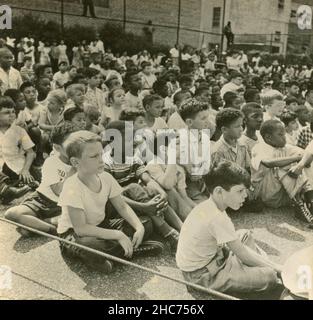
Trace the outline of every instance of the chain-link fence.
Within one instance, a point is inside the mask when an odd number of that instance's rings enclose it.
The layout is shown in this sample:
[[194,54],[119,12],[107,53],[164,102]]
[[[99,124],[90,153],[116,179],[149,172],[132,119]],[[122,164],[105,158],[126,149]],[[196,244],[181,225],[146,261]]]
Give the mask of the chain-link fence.
[[[199,49],[205,45],[212,49],[217,47],[221,48],[222,38],[222,33],[207,32],[190,26],[191,24],[185,18],[179,19],[180,8],[175,11],[169,9],[168,17],[163,17],[160,10],[160,15],[148,24],[150,16],[148,12],[142,12],[142,16],[138,16],[136,9],[133,5],[136,2],[129,0],[82,0],[51,0],[47,1],[33,0],[9,0],[8,3],[13,10],[13,16],[20,16],[31,13],[33,15],[40,18],[53,21],[59,24],[61,33],[65,28],[78,24],[82,26],[100,29],[108,22],[122,27],[124,31],[129,32],[146,37],[147,41],[172,47],[175,43],[186,44]],[[312,46],[313,38],[311,30],[299,33],[299,30],[294,25],[290,24],[290,34],[284,34],[277,33],[269,34],[235,34],[234,47],[247,51],[265,51],[285,55],[289,53],[303,54],[304,53],[309,54]],[[90,7],[84,12],[83,2],[89,3],[93,2],[97,19],[92,18],[93,13]],[[224,36],[223,46],[224,50],[227,48],[226,39]],[[81,17],[84,13],[88,17]],[[136,20],[134,17],[136,12]]]

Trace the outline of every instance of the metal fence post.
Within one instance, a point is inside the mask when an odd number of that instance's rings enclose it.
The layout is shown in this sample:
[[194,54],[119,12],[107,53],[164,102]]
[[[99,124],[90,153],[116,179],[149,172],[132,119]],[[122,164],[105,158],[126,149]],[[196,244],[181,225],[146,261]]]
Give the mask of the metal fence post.
[[179,44],[180,32],[181,15],[181,0],[178,0],[178,14],[177,29],[177,36],[176,43]]
[[64,32],[64,0],[61,0],[61,35],[63,38]]

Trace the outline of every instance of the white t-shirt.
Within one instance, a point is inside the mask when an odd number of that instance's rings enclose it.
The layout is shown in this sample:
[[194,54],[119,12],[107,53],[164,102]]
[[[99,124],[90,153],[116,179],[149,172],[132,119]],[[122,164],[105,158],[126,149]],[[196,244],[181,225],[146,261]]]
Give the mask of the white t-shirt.
[[121,194],[122,190],[118,183],[109,173],[104,172],[99,175],[101,183],[101,188],[100,192],[96,193],[90,190],[78,177],[77,173],[65,181],[62,191],[60,195],[58,205],[62,207],[62,213],[58,225],[57,231],[61,234],[73,227],[68,211],[68,206],[83,210],[86,218],[86,223],[95,226],[99,225],[105,219],[105,207],[108,200]]
[[49,156],[45,161],[42,168],[42,180],[37,190],[46,197],[55,202],[58,202],[58,196],[52,191],[51,186],[61,182],[64,182],[68,174],[71,169],[71,165],[66,164],[59,158],[59,154],[56,153]]
[[30,149],[34,147],[34,144],[27,133],[24,129],[14,124],[12,124],[10,128],[4,133],[0,131],[0,157],[2,153],[3,160],[9,168],[17,174],[19,174],[23,168],[25,163],[25,152]]
[[229,82],[225,84],[222,88],[220,92],[220,94],[222,98],[222,100],[226,92],[235,92],[239,89],[241,88],[241,87],[237,85],[232,82]]
[[177,249],[176,258],[177,265],[182,271],[191,272],[202,268],[209,264],[214,258],[217,252],[227,243],[238,239],[233,223],[225,211],[223,212],[219,210],[213,200],[210,198],[197,206],[193,209],[186,219],[181,230]]

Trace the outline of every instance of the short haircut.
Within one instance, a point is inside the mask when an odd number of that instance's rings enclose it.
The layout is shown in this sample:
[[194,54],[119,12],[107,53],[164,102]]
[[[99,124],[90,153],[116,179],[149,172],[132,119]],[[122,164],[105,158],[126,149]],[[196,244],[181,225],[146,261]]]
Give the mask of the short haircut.
[[226,92],[223,96],[223,99],[226,105],[232,104],[232,102],[239,96],[234,92],[228,91],[230,92]]
[[85,130],[81,130],[70,134],[67,138],[65,142],[65,150],[68,157],[69,158],[75,157],[80,159],[82,155],[86,144],[96,142],[101,142],[101,137],[96,134]]
[[20,91],[23,92],[24,92],[25,89],[30,87],[34,87],[35,89],[35,85],[31,82],[30,81],[26,81],[25,83],[24,81],[20,87]]
[[297,98],[293,96],[290,96],[286,98],[285,101],[287,106],[291,104],[292,103],[298,103],[299,105],[299,102]]
[[180,85],[184,83],[192,83],[192,77],[188,75],[184,74],[182,74],[179,78],[178,82],[179,82]]
[[50,68],[52,68],[51,65],[47,64],[43,65],[38,65],[35,69],[35,73],[37,77],[38,78],[42,77],[44,73],[45,69]]
[[139,117],[145,117],[145,113],[143,111],[129,110],[123,110],[120,115],[119,120],[124,121],[133,121],[133,122]]
[[17,89],[9,89],[5,91],[4,96],[10,97],[15,103],[18,99],[20,95],[22,95],[21,91]]
[[277,125],[282,125],[281,121],[279,120],[268,120],[263,123],[260,129],[260,134],[264,140],[266,135],[271,135],[276,128]]
[[65,91],[61,89],[58,89],[50,91],[47,97],[48,102],[49,101],[53,100],[57,102],[59,104],[64,106],[65,105],[67,101],[67,97]]
[[91,79],[92,77],[97,76],[100,72],[99,70],[92,68],[86,68],[84,72],[84,74],[87,79]]
[[154,101],[159,101],[164,99],[159,95],[155,94],[152,95],[149,95],[145,96],[142,102],[143,104],[144,109],[146,110],[148,106],[151,106]]
[[277,90],[269,90],[262,94],[261,97],[262,105],[266,106],[270,106],[273,102],[275,100],[283,101],[283,95]]
[[152,66],[151,62],[145,61],[144,60],[141,64],[141,68],[144,69],[146,67],[148,67]]
[[247,89],[244,94],[244,98],[247,103],[250,102],[254,102],[254,99],[255,95],[260,93],[258,89],[250,88],[252,89]]
[[13,100],[13,99],[8,96],[0,96],[0,110],[4,108],[13,109],[15,109],[15,104]]
[[66,93],[68,97],[68,98],[72,98],[76,93],[78,91],[83,93],[84,95],[85,93],[85,86],[82,84],[72,84],[66,88]]
[[98,118],[102,115],[101,114],[97,107],[96,107],[93,105],[89,104],[84,106],[84,112],[86,116],[87,117],[92,120],[95,119],[95,120],[100,119]]
[[254,110],[258,110],[263,111],[263,110],[262,106],[257,103],[253,102],[249,102],[249,103],[244,104],[241,109],[241,111],[247,119],[247,117],[252,113],[256,111]]
[[167,81],[164,79],[159,79],[155,81],[152,87],[154,92],[157,94],[159,94],[163,87],[167,86]]
[[64,141],[65,141],[69,134],[75,132],[79,130],[73,123],[67,121],[63,123],[53,128],[53,129],[50,136],[50,140],[52,144],[62,145]]
[[284,126],[288,126],[290,122],[294,121],[297,119],[297,115],[294,112],[290,111],[284,111],[280,117],[281,121],[286,125]]
[[239,110],[232,108],[225,108],[227,109],[223,109],[217,113],[216,118],[216,126],[220,129],[223,127],[228,127],[239,118],[244,118],[244,117],[243,113]]
[[[175,94],[174,93],[173,102],[176,106],[178,103],[183,101],[184,97],[186,94],[186,92],[180,91],[178,92]],[[191,97],[192,97],[192,93],[190,92]]]
[[66,61],[60,61],[58,64],[59,67],[63,65],[68,65],[68,62]]
[[138,75],[139,72],[137,71],[128,71],[125,75],[125,79],[124,77],[125,83],[129,83],[128,84],[130,83],[133,76]]
[[85,112],[81,109],[77,107],[72,107],[64,111],[63,116],[64,116],[64,120],[67,121],[72,121],[72,120],[75,116],[75,115],[80,113],[84,113]]
[[211,195],[216,187],[221,187],[225,190],[228,191],[233,187],[237,185],[243,185],[249,188],[250,184],[250,177],[247,171],[237,164],[233,162],[229,161],[223,160],[211,168],[209,172],[204,178],[205,183],[208,190]]
[[195,95],[193,96],[197,97],[200,96],[203,92],[211,90],[209,89],[211,88],[207,85],[200,85],[200,87],[198,87],[195,91]]
[[243,75],[239,72],[235,70],[230,72],[230,78],[229,76],[230,80],[236,78],[240,77],[243,78]]
[[186,121],[186,119],[194,119],[199,112],[210,109],[208,103],[204,102],[201,102],[194,98],[189,98],[191,99],[187,99],[180,107],[178,112],[183,120]]

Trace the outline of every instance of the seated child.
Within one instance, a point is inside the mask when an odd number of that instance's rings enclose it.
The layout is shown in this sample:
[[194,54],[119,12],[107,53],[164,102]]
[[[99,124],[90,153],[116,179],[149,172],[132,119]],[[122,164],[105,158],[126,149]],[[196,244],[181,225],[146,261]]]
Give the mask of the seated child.
[[[124,199],[138,215],[146,214],[150,216],[157,232],[164,238],[170,242],[172,248],[176,248],[179,233],[175,230],[180,230],[182,223],[173,210],[168,206],[166,193],[150,176],[142,162],[134,153],[134,142],[133,138],[134,132],[128,129],[125,122],[121,121],[116,121],[109,124],[105,131],[106,135],[105,140],[109,141],[112,136],[114,137],[114,142],[107,146],[103,159],[105,164],[105,171],[109,172],[118,182],[124,188],[123,195]],[[143,185],[139,184],[140,179]]]
[[293,112],[296,112],[297,108],[298,110],[299,103],[298,99],[296,97],[292,96],[285,98],[286,105],[286,109]]
[[129,121],[133,123],[134,131],[140,130],[145,128],[147,126],[145,118],[145,113],[142,111],[135,111],[126,109],[121,112],[119,120],[124,121]]
[[286,104],[283,100],[283,96],[279,91],[275,90],[270,90],[268,91],[267,91],[261,95],[261,99],[262,105],[265,109],[264,117],[264,121],[271,120],[278,120],[282,113],[284,109]]
[[297,119],[297,115],[294,112],[290,111],[286,111],[284,112],[283,112],[280,119],[284,123],[285,127],[286,135],[286,143],[292,145],[296,146],[297,144],[297,136],[298,124],[296,120]]
[[48,95],[51,90],[51,83],[49,79],[50,78],[44,77],[40,78],[39,78],[36,83],[36,89],[38,93],[38,98],[37,96],[38,102],[39,102],[43,105],[46,105],[46,99]]
[[250,158],[247,146],[240,143],[238,140],[241,136],[243,131],[243,120],[244,116],[242,112],[236,109],[230,108],[221,110],[216,117],[216,123],[217,127],[222,131],[222,135],[218,141],[214,145],[212,151],[212,156],[211,161],[214,166],[222,160],[226,160],[231,161],[236,163],[244,169],[250,171]]
[[[108,173],[103,171],[104,165],[102,158],[103,150],[100,137],[87,131],[80,131],[70,135],[64,146],[69,160],[77,172],[65,181],[58,203],[62,208],[62,213],[58,225],[58,234],[64,239],[119,257],[131,258],[133,254],[139,253],[141,248],[145,245],[146,252],[161,253],[163,245],[155,241],[148,243],[143,242],[151,234],[151,220],[147,217],[143,216],[139,219],[133,211],[125,202],[121,196],[122,189],[113,177]],[[85,264],[108,273],[112,271],[113,263],[100,256],[64,243],[60,243],[62,251],[66,254],[80,258]],[[117,212],[118,216],[112,219],[105,208],[108,200]]]
[[176,164],[176,158],[178,155],[179,150],[176,150],[179,145],[179,139],[173,131],[171,136],[169,131],[164,133],[164,136],[158,135],[154,141],[154,152],[155,158],[147,164],[146,169],[153,179],[167,192],[169,205],[170,205],[183,221],[184,221],[192,209],[196,205],[188,196],[186,192],[186,178],[184,169]]
[[185,169],[187,189],[186,190],[188,195],[194,202],[199,203],[207,199],[207,195],[205,192],[205,186],[203,178],[209,171],[210,165],[210,150],[211,148],[209,127],[210,123],[209,105],[192,98],[184,102],[179,109],[180,116],[187,125],[187,129],[180,129],[180,144],[179,148],[180,152],[180,156],[178,164]]
[[186,124],[185,123],[182,119],[178,111],[181,105],[187,100],[193,97],[190,91],[180,91],[175,94],[174,95],[173,100],[175,107],[176,105],[176,110],[169,118],[167,124],[169,128],[177,130],[179,129],[186,128]]
[[[54,152],[46,159],[42,168],[42,180],[37,190],[26,199],[18,206],[10,208],[4,215],[8,219],[27,226],[47,233],[56,234],[56,219],[53,219],[61,214],[61,209],[57,204],[65,179],[70,176],[75,172],[72,168],[70,164],[64,148],[64,144],[69,134],[78,130],[75,126],[69,123],[65,123],[57,126],[52,130],[51,141],[53,144]],[[28,231],[24,229],[17,229],[24,235],[31,235]]]
[[259,142],[259,131],[261,126],[263,122],[263,112],[262,107],[258,104],[254,102],[250,102],[243,105],[241,110],[244,115],[244,120],[245,130],[241,136],[238,140],[239,143],[246,146],[251,159],[252,148]]
[[246,171],[234,163],[227,161],[221,161],[217,166],[212,168],[210,172],[205,178],[206,185],[210,195],[209,199],[195,207],[184,222],[179,239],[176,257],[177,265],[182,272],[185,280],[211,289],[232,294],[256,292],[272,289],[278,282],[277,274],[281,272],[281,267],[268,259],[265,254],[256,244],[249,230],[241,230],[235,231],[235,227],[225,211],[228,207],[234,210],[238,210],[244,202],[247,195],[246,187],[250,184],[249,177]]
[[54,89],[63,88],[65,84],[69,81],[69,76],[68,69],[69,67],[67,62],[65,61],[61,61],[58,65],[59,71],[55,73],[53,77],[54,85]]
[[64,111],[63,116],[65,122],[69,122],[73,124],[78,128],[81,130],[85,130],[86,126],[86,116],[84,110],[80,108],[76,107],[72,107]]
[[229,108],[233,108],[239,110],[240,110],[241,106],[241,102],[240,98],[239,98],[237,93],[229,91],[225,93],[223,97],[224,103],[223,109]]
[[2,156],[4,163],[2,169],[2,173],[6,175],[10,179],[12,184],[26,184],[32,187],[36,186],[35,177],[38,178],[34,172],[32,164],[35,158],[35,153],[33,149],[34,144],[25,130],[15,123],[16,116],[15,105],[12,99],[6,96],[0,97],[0,109],[2,112],[2,116],[0,124],[0,138],[1,142]]
[[42,135],[41,133],[43,149],[49,154],[52,150],[52,146],[50,144],[50,135],[52,130],[57,126],[63,123],[64,119],[63,114],[64,109],[67,99],[66,95],[64,91],[60,89],[52,90],[48,95],[47,100],[47,106],[42,108],[38,124],[40,129],[42,130]]
[[104,107],[101,117],[100,124],[104,127],[105,127],[112,121],[118,121],[121,113],[125,108],[126,107],[125,92],[123,88],[115,88],[109,92],[108,99],[109,104],[108,107]]
[[92,105],[96,106],[99,111],[102,112],[106,101],[104,92],[100,89],[98,88],[100,84],[102,76],[101,75],[100,71],[92,68],[87,68],[85,72],[85,75],[87,79],[88,83],[87,91],[85,95],[86,102]]
[[297,116],[298,130],[296,134],[297,134],[297,146],[303,149],[305,149],[313,139],[312,120],[312,116],[310,110],[304,105],[300,105],[296,112]]
[[103,130],[101,128],[98,124],[100,119],[100,113],[96,107],[91,105],[85,105],[84,109],[85,111],[86,121],[86,125],[85,129],[96,134],[100,134]]
[[65,107],[65,110],[70,108],[77,107],[83,110],[84,106],[85,98],[85,86],[82,84],[72,84],[66,88],[66,92],[68,99],[67,103]]
[[262,124],[260,132],[264,141],[256,145],[252,150],[251,173],[251,179],[254,190],[254,197],[261,200],[266,206],[274,208],[279,208],[285,205],[292,203],[296,210],[297,217],[305,218],[312,226],[313,217],[312,212],[313,190],[307,179],[306,175],[302,174],[296,177],[289,173],[290,166],[301,160],[303,156],[303,150],[295,146],[286,145],[285,127],[281,121],[277,120],[269,120]]

